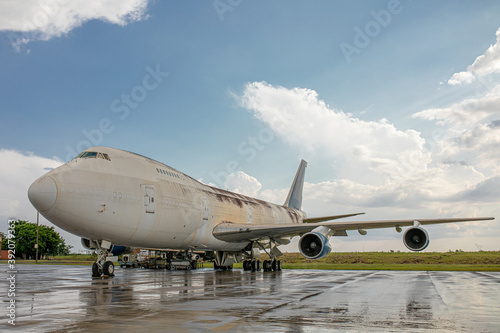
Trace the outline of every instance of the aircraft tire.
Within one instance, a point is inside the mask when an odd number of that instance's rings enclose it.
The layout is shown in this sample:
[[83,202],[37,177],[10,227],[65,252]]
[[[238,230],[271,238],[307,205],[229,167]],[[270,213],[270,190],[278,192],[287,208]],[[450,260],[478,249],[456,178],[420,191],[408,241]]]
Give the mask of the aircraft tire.
[[261,269],[261,262],[258,260],[253,260],[251,265],[252,271],[260,271]]
[[263,271],[266,272],[272,271],[272,267],[271,262],[270,260],[265,260],[263,263]]
[[106,261],[103,266],[103,275],[112,276],[114,276],[114,266],[113,262],[109,261]]
[[97,263],[95,261],[92,266],[92,276],[95,277],[99,277],[103,274],[102,273]]
[[277,261],[275,260],[273,260],[271,264],[271,270],[273,271],[277,271]]

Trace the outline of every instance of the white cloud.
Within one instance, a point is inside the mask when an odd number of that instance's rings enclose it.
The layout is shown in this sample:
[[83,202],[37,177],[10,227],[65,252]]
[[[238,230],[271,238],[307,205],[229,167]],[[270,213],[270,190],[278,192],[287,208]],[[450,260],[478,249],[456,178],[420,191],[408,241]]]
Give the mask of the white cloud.
[[[0,149],[0,185],[0,211],[1,231],[6,232],[7,225],[6,221],[11,218],[15,219],[28,220],[31,222],[36,222],[36,211],[29,201],[27,194],[28,189],[32,182],[50,170],[56,168],[64,163],[57,158],[45,158],[29,153],[5,149]],[[56,231],[60,233],[66,241],[66,244],[72,245],[76,248],[80,247],[80,239],[76,236],[70,234],[55,226]],[[50,226],[54,226],[41,216],[40,217],[40,223]]]
[[255,197],[262,187],[261,183],[255,178],[247,174],[242,171],[237,171],[239,172],[229,174],[225,182],[225,188],[230,191],[249,196]]
[[412,117],[433,121],[437,124],[443,126],[443,137],[436,140],[436,150],[433,155],[434,160],[438,158],[442,161],[472,165],[478,170],[482,170],[491,176],[500,175],[500,152],[498,148],[500,144],[500,84],[490,90],[486,95],[457,102],[448,107],[429,109],[413,114]]
[[318,99],[317,93],[311,89],[275,87],[264,82],[255,82],[247,84],[241,100],[243,106],[253,112],[255,117],[267,124],[274,133],[292,146],[309,152],[324,153],[342,160],[346,167],[342,169],[341,177],[362,179],[364,183],[378,184],[395,181],[400,178],[415,175],[425,170],[430,158],[424,147],[425,141],[417,131],[411,130],[401,131],[384,119],[377,121],[364,121],[342,111],[331,108],[323,101]]
[[457,137],[457,142],[467,148],[475,150],[480,149],[486,146],[494,146],[494,148],[498,148],[498,144],[500,143],[500,120],[491,122],[490,124],[478,123],[471,131],[467,131],[462,134],[458,139]]
[[453,74],[453,76],[448,80],[448,84],[453,85],[458,85],[464,83],[468,84],[474,81],[475,79],[475,75],[470,72],[460,72]]
[[147,18],[146,13],[149,0],[25,0],[21,1],[13,0],[0,0],[0,31],[10,31],[9,37],[14,48],[19,52],[23,45],[36,40],[48,40],[54,37],[60,37],[67,34],[72,30],[81,26],[88,21],[95,19],[118,25],[124,25]]
[[477,57],[472,65],[468,66],[466,71],[456,73],[448,80],[448,84],[453,85],[458,85],[463,83],[468,84],[475,80],[476,77],[480,77],[497,72],[500,72],[500,27],[496,33],[496,43],[488,48],[484,54]]
[[496,176],[488,179],[478,184],[471,189],[458,193],[455,199],[462,200],[471,200],[485,202],[493,202],[497,203],[500,197],[500,176]]
[[[336,179],[317,183],[306,183],[304,189],[304,209],[312,216],[316,216],[357,212],[368,212],[361,219],[381,219],[482,216],[490,216],[498,203],[499,198],[493,198],[487,202],[477,201],[482,195],[491,196],[494,173],[485,174],[477,169],[477,160],[473,158],[467,163],[454,159],[465,151],[471,153],[472,149],[463,148],[464,143],[458,144],[457,132],[445,133],[443,141],[427,143],[419,133],[413,130],[401,131],[384,119],[377,121],[365,121],[330,107],[320,99],[315,91],[309,89],[276,87],[264,82],[256,82],[247,84],[241,99],[242,105],[273,130],[275,135],[309,157],[311,173],[316,158],[335,166]],[[496,142],[497,135],[480,127],[475,137],[478,142],[470,138],[461,138],[472,147],[489,147]],[[261,199],[278,203],[283,202],[288,189],[267,189],[257,193]],[[481,107],[493,113],[495,101],[482,100],[472,105]],[[452,233],[442,228],[433,236],[441,237]],[[475,157],[481,156],[481,152],[475,151]],[[438,112],[432,120],[438,119]],[[451,143],[455,145],[452,152]]]
[[[485,175],[484,181],[500,175],[500,154],[498,150],[500,143],[500,84],[494,85],[493,77],[483,78],[491,74],[500,72],[500,27],[496,33],[496,43],[490,46],[483,55],[478,56],[474,62],[465,71],[454,74],[447,83],[451,85],[470,83],[477,79],[482,84],[476,88],[476,96],[459,101],[445,107],[427,109],[412,115],[412,117],[433,121],[438,125],[442,126],[444,135],[434,141],[436,149],[433,154],[433,159],[443,161],[449,164],[459,164],[472,166]],[[486,90],[486,94],[480,94],[481,90]]]
[[[465,201],[474,202],[473,196],[457,195],[461,193],[467,193],[475,189],[478,184],[485,181],[485,177],[470,166],[465,166],[458,164],[443,164],[438,167],[431,168],[419,177],[412,177],[404,181],[375,185],[363,183],[357,179],[339,179],[315,183],[306,182],[304,188],[304,210],[311,215],[318,216],[358,212],[369,212],[369,216],[363,216],[362,219],[429,218],[439,216],[469,216],[470,212],[467,206],[456,205],[456,201]],[[268,189],[259,193],[259,197],[264,200],[279,203],[283,202],[288,189],[280,189],[272,190]]]
[[10,217],[29,218],[28,212],[32,213],[34,210],[29,202],[27,195],[27,191],[32,182],[49,170],[59,166],[63,163],[57,159],[49,159],[36,156],[30,153],[23,153],[13,150],[8,150],[2,149],[0,152],[0,177],[2,185],[0,189],[0,215],[4,220]]
[[433,108],[421,111],[412,115],[413,117],[436,121],[439,125],[450,124],[458,125],[463,124],[469,125],[480,121],[492,115],[498,115],[500,110],[500,85],[497,85],[490,90],[483,96],[464,100],[443,108]]

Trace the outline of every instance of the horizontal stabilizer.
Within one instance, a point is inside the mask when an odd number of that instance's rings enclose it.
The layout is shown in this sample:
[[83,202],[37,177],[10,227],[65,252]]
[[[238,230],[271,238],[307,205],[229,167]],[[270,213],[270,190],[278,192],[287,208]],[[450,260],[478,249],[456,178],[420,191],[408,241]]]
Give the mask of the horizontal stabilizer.
[[338,215],[333,216],[329,216],[310,218],[304,218],[303,221],[305,223],[316,223],[328,221],[338,219],[354,216],[365,214],[366,213],[354,213],[350,214]]

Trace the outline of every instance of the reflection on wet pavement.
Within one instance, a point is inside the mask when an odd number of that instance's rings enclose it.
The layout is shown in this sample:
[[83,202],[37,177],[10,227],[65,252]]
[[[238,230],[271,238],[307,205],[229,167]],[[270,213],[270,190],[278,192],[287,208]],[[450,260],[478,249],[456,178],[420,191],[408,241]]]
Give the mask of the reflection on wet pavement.
[[[110,331],[131,332],[173,331],[178,332],[222,331],[237,332],[320,332],[341,331],[416,332],[432,331],[449,332],[496,332],[500,331],[500,272],[456,272],[348,271],[292,270],[280,272],[214,271],[210,269],[191,271],[172,271],[116,268],[116,277],[91,279],[89,266],[18,265],[16,284],[16,330],[24,332],[106,332]],[[6,269],[0,272],[1,287],[4,293],[8,289]],[[4,309],[5,315],[0,323],[0,330],[11,329]]]

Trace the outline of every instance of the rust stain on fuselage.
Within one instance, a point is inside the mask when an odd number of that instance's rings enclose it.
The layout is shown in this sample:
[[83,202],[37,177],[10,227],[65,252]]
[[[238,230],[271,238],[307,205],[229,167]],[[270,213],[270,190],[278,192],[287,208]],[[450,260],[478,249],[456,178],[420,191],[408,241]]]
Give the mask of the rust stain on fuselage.
[[[218,201],[222,203],[230,203],[238,212],[233,212],[241,216],[251,214],[246,210],[249,209],[252,211],[251,215],[255,215],[254,224],[265,224],[269,223],[273,224],[296,223],[301,223],[305,215],[305,214],[292,208],[274,204],[258,199],[209,186],[208,189],[203,191],[207,196],[215,198]],[[261,220],[259,220],[259,216],[262,216]],[[241,223],[241,221],[233,221]]]
[[211,191],[204,191],[209,195],[214,195],[217,199],[218,200],[222,202],[227,202],[232,203],[240,207],[241,209],[243,206],[243,202],[241,198],[239,198],[232,193],[228,191],[226,191],[212,187],[209,187],[215,192],[213,193],[209,192]]

